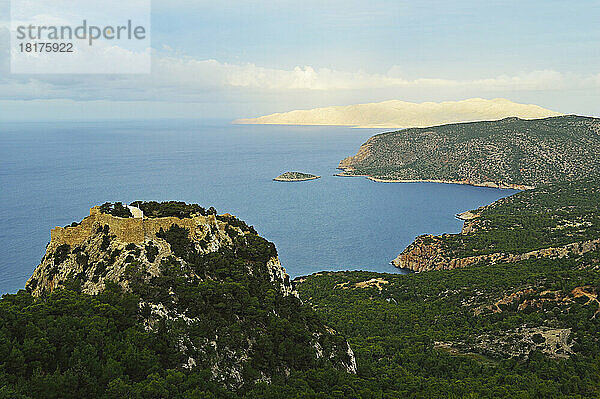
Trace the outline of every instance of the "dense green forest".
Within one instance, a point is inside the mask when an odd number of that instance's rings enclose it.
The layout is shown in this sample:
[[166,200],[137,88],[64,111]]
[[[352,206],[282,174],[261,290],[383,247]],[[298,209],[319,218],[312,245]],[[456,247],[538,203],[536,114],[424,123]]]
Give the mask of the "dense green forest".
[[469,256],[497,252],[518,253],[593,239],[600,238],[600,185],[595,177],[555,184],[521,192],[474,211],[478,216],[470,222],[472,231],[468,234],[444,235],[445,248],[458,256]]
[[[484,265],[462,269],[437,271],[406,275],[353,272],[319,273],[296,281],[301,297],[313,304],[319,313],[331,326],[347,336],[357,356],[359,386],[377,395],[368,397],[430,397],[597,397],[600,393],[600,321],[596,316],[600,305],[595,297],[600,289],[600,252],[593,252],[581,259],[530,260],[512,264]],[[563,337],[553,340],[562,331]]]
[[[322,272],[293,281],[306,307],[292,295],[281,296],[268,277],[265,262],[277,254],[274,245],[256,235],[254,229],[232,215],[222,215],[233,243],[213,253],[202,254],[184,229],[175,225],[158,233],[149,247],[126,245],[128,291],[113,282],[97,295],[83,294],[77,275],[59,288],[36,299],[25,291],[2,297],[0,305],[0,398],[77,398],[81,397],[122,398],[275,398],[361,398],[590,397],[600,396],[600,326],[598,293],[600,289],[600,252],[561,259],[534,259],[508,264],[481,264],[459,269],[405,275],[364,272]],[[565,217],[580,215],[593,218],[597,191],[577,184],[527,191],[482,209],[487,221],[503,209],[535,214],[553,209]],[[240,369],[241,385],[217,379],[211,366],[219,352],[198,352],[204,339],[218,331],[217,346],[228,348],[237,356],[243,353],[252,360]],[[305,351],[315,331],[327,330],[341,332],[320,343],[343,358],[344,335],[355,352],[358,368],[355,375]],[[139,254],[149,254],[154,262],[158,240],[166,240],[174,256],[161,261],[159,276],[148,277]],[[58,248],[52,262],[63,262],[69,254]],[[100,247],[111,231],[105,227],[97,232]],[[160,317],[152,306],[158,302],[171,317]],[[257,341],[249,352],[248,339]],[[191,368],[189,358],[197,359]],[[249,264],[255,272],[247,274]],[[555,205],[563,200],[565,208]],[[106,246],[107,257],[113,252]]]
[[600,164],[597,159],[600,152],[600,119],[576,116],[561,116],[543,119],[527,120],[509,118],[497,121],[462,123],[423,128],[414,128],[380,134],[372,137],[363,145],[356,156],[344,159],[340,164],[346,175],[367,175],[378,178],[396,180],[432,180],[467,181],[476,184],[488,182],[504,185],[518,185],[537,186],[542,184],[568,181],[600,174]]
[[[322,273],[299,280],[297,285],[302,298],[312,303],[321,318],[348,338],[357,356],[358,374],[353,375],[327,367],[300,370],[274,377],[271,383],[249,384],[240,390],[227,390],[212,380],[210,371],[199,367],[188,370],[177,367],[180,354],[175,346],[174,333],[164,326],[150,332],[145,330],[136,294],[123,292],[114,284],[97,296],[78,293],[76,286],[57,291],[42,299],[35,299],[25,292],[5,296],[0,303],[2,317],[0,327],[0,397],[20,398],[136,397],[140,398],[333,397],[391,398],[406,397],[437,398],[454,397],[597,397],[600,384],[598,326],[598,303],[572,294],[574,288],[581,287],[594,294],[600,289],[600,274],[591,267],[598,264],[600,254],[594,253],[583,260],[547,260],[406,275],[381,274],[365,272]],[[526,338],[518,328],[525,325],[533,331],[551,329],[570,329],[569,342],[574,353],[567,358],[551,357],[544,353],[546,346]],[[524,341],[532,350],[515,356],[485,348],[490,336],[502,336],[508,342]],[[227,298],[222,307],[237,307],[239,292],[213,284],[215,298]],[[480,312],[511,293],[530,289],[534,290],[501,308],[501,312],[489,310]],[[388,283],[359,285],[373,279],[380,279]],[[265,347],[265,359],[275,356]],[[590,264],[588,269],[578,269],[581,262]],[[288,320],[302,316],[290,313]],[[568,301],[551,299],[573,297]],[[524,302],[531,305],[519,309]],[[302,356],[291,351],[290,356]]]

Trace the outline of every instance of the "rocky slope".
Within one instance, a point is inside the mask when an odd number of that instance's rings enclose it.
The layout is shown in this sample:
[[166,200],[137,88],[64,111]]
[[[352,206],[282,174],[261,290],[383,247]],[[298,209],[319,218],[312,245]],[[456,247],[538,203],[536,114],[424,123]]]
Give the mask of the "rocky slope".
[[260,381],[269,382],[273,376],[284,376],[293,371],[328,365],[351,374],[357,372],[353,353],[345,339],[319,321],[311,310],[300,302],[287,274],[279,261],[274,245],[258,236],[253,228],[231,215],[217,215],[214,210],[181,203],[151,203],[137,202],[133,208],[111,203],[92,208],[88,217],[67,227],[53,228],[46,254],[25,287],[34,297],[47,297],[61,288],[77,287],[82,293],[95,295],[103,292],[108,285],[115,284],[138,297],[139,317],[148,332],[166,328],[177,345],[180,369],[199,367],[210,370],[214,380],[233,388]]
[[439,237],[428,235],[419,237],[391,262],[396,267],[417,272],[435,270],[460,268],[482,262],[497,263],[510,263],[530,259],[546,258],[559,259],[570,256],[579,256],[600,249],[600,238],[581,242],[576,242],[557,247],[551,247],[523,253],[497,253],[466,257],[454,257],[443,250],[443,244],[435,241],[443,241],[444,236]]
[[416,128],[376,135],[363,144],[356,155],[342,160],[339,165],[343,176],[366,176],[378,181],[401,182],[424,181],[456,183],[481,186],[526,189],[545,184],[569,181],[600,173],[600,164],[597,160],[597,155],[600,151],[600,119],[575,116],[561,116],[544,119],[526,120],[516,118],[509,118],[496,121],[452,124],[425,128]]

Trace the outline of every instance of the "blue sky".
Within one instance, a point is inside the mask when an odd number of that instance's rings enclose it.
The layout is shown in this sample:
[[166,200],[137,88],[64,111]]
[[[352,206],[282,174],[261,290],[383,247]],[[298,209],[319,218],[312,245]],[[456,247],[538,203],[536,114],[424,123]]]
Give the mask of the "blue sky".
[[[8,66],[8,30],[0,31],[0,119],[46,119],[180,117],[238,118],[294,109],[389,100],[424,101],[457,100],[472,97],[494,98],[503,97],[517,102],[534,103],[560,112],[599,115],[600,103],[600,1],[359,1],[195,1],[175,0],[152,2],[153,73],[149,76],[113,75],[11,75]],[[9,21],[8,0],[0,0],[0,20]]]

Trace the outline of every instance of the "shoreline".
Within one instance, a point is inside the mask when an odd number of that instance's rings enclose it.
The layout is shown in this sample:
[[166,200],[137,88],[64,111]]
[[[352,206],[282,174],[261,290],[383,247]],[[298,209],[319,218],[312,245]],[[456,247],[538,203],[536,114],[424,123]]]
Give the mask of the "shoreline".
[[466,180],[450,180],[428,179],[385,179],[373,177],[369,175],[360,174],[346,174],[344,171],[333,175],[339,177],[364,177],[374,182],[387,183],[415,183],[424,182],[444,184],[453,184],[468,185],[477,187],[481,187],[505,189],[512,189],[524,191],[525,190],[533,189],[536,187],[517,184],[499,184],[492,182],[488,182],[478,183]]

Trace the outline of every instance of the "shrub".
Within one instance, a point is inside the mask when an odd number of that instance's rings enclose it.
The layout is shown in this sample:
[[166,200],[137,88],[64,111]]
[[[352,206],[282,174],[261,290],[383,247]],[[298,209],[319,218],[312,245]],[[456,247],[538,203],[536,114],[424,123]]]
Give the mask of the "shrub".
[[58,265],[64,262],[67,258],[70,252],[70,245],[66,244],[61,244],[56,250],[54,256],[54,265]]
[[81,266],[83,269],[84,270],[86,269],[88,265],[89,257],[86,253],[82,252],[78,252],[76,256],[76,260],[77,264]]
[[157,246],[156,246],[151,242],[149,242],[145,247],[146,253],[146,257],[150,262],[154,262],[159,252],[159,250]]
[[131,205],[140,208],[143,212],[145,217],[152,217],[156,218],[161,217],[168,217],[189,218],[196,214],[198,215],[207,216],[210,214],[216,214],[216,210],[211,207],[208,211],[204,208],[196,204],[188,204],[179,201],[157,202],[153,201],[149,202],[135,201]]
[[113,203],[107,202],[100,206],[100,211],[103,213],[112,215],[117,217],[128,218],[134,217],[128,207],[119,202]]

